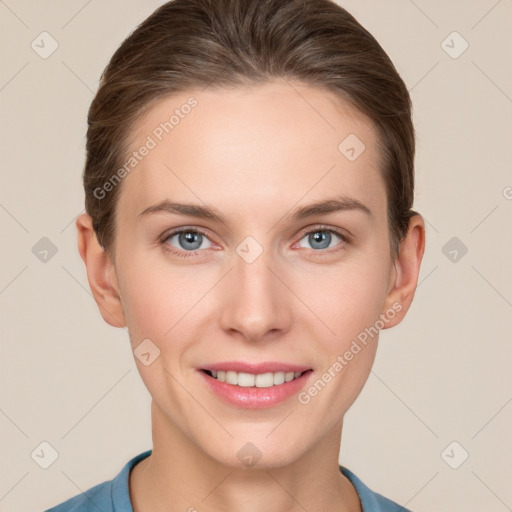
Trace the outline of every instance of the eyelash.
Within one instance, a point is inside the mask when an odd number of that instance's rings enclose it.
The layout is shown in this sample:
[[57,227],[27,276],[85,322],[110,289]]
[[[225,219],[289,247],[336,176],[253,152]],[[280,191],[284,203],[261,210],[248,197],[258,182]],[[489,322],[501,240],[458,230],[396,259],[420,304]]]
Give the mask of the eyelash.
[[[183,250],[179,251],[172,248],[167,242],[171,238],[181,233],[188,233],[188,232],[201,234],[211,241],[207,233],[199,228],[193,228],[183,227],[166,233],[160,237],[159,242],[165,251],[181,258],[197,257],[199,249],[188,251]],[[334,234],[341,239],[341,243],[338,245],[345,245],[351,243],[349,236],[337,230],[327,226],[319,225],[308,231],[302,233],[298,241],[302,240],[307,235],[318,232],[328,232]],[[310,249],[315,257],[328,253],[329,254],[341,250],[341,247],[335,247],[320,250]]]

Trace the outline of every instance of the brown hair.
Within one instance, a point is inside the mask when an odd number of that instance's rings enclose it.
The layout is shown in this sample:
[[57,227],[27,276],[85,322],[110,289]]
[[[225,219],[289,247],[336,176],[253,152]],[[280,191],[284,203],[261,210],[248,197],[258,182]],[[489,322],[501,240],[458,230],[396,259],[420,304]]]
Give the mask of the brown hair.
[[125,162],[129,147],[129,137],[136,121],[158,100],[170,94],[210,85],[221,87],[260,83],[279,78],[294,79],[312,85],[327,88],[347,100],[374,122],[378,132],[382,155],[381,170],[386,186],[391,245],[394,252],[407,231],[409,218],[416,213],[412,209],[414,190],[414,129],[411,117],[411,103],[407,88],[387,55],[372,35],[345,10],[331,0],[173,0],[160,7],[139,26],[118,48],[102,75],[99,89],[89,109],[84,180],[86,212],[91,216],[99,242],[108,252],[113,252],[116,205],[122,185],[112,187],[108,194],[97,194]]

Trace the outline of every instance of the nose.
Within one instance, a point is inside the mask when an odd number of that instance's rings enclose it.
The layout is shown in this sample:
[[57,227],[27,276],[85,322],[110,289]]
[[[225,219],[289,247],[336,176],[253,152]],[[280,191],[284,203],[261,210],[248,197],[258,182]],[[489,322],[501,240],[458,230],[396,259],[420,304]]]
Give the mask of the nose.
[[272,261],[269,252],[265,251],[254,261],[249,263],[237,255],[234,256],[234,267],[223,282],[223,287],[220,293],[221,310],[220,315],[220,326],[225,332],[253,342],[274,339],[289,330],[293,321],[292,302],[290,292],[285,285],[286,277]]

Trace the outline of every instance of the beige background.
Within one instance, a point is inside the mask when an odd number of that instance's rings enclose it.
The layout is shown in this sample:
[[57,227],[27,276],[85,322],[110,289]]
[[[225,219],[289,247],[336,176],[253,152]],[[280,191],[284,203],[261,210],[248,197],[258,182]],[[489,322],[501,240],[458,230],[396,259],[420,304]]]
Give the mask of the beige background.
[[[404,324],[383,333],[375,367],[362,394],[347,416],[340,461],[360,476],[367,485],[418,512],[471,511],[501,512],[512,509],[512,391],[510,330],[512,326],[512,228],[512,128],[512,1],[342,0],[342,4],[374,34],[395,63],[412,93],[418,142],[416,207],[428,221],[428,244],[415,303]],[[2,62],[0,73],[0,101],[2,113],[0,215],[2,242],[0,276],[0,451],[0,511],[38,512],[117,474],[128,458],[150,447],[149,396],[138,375],[125,332],[104,324],[89,291],[85,271],[76,249],[75,218],[82,211],[83,195],[81,183],[87,110],[104,66],[123,38],[161,3],[157,1],[115,0],[32,1],[10,0],[0,2]],[[30,456],[43,440],[55,448],[59,458],[47,469],[42,469]],[[30,47],[42,31],[48,31],[60,46],[45,60]],[[58,252],[43,263],[31,250],[43,236],[51,240]],[[462,461],[465,449],[470,457],[457,469],[451,469]],[[457,58],[451,58],[463,49],[464,39],[470,47]],[[444,246],[454,236],[457,246]],[[468,248],[463,257],[460,243]]]

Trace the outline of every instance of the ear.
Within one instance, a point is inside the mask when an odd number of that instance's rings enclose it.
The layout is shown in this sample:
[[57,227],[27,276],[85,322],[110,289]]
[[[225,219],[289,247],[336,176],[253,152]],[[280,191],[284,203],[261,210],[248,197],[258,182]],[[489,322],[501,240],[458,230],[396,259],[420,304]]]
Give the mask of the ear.
[[99,243],[95,232],[93,228],[92,218],[87,214],[82,214],[77,218],[76,223],[78,239],[78,247],[80,255],[85,264],[89,283],[92,293],[104,320],[109,324],[115,327],[124,327],[126,323],[119,293],[115,267],[106,251]]
[[398,253],[394,261],[394,269],[382,313],[391,309],[396,313],[392,319],[388,318],[384,328],[392,327],[402,321],[410,307],[414,296],[417,285],[421,262],[423,257],[425,246],[425,227],[423,218],[419,214],[415,214],[410,220],[408,230],[404,239],[400,242]]

